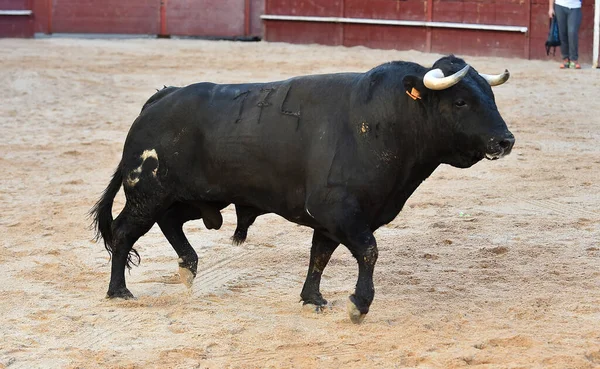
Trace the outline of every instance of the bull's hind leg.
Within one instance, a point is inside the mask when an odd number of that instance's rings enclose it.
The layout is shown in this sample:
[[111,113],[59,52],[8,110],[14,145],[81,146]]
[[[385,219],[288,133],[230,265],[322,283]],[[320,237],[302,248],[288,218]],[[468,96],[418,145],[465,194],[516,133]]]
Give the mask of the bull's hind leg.
[[338,246],[339,242],[334,241],[324,235],[320,232],[315,230],[313,235],[309,266],[307,276],[301,294],[304,305],[314,305],[317,312],[321,312],[328,303],[322,296],[320,292],[320,283],[322,274],[333,253]]
[[193,280],[197,273],[198,257],[196,252],[190,244],[183,231],[183,224],[190,220],[202,218],[201,210],[191,205],[180,203],[176,203],[169,208],[158,221],[158,225],[163,233],[178,255],[179,273],[181,280],[187,287],[191,287]]
[[139,262],[139,257],[137,253],[133,248],[134,243],[150,229],[154,223],[152,217],[143,214],[137,207],[133,206],[128,202],[120,214],[114,221],[112,225],[113,240],[112,246],[111,274],[107,298],[123,298],[128,299],[133,297],[132,293],[127,289],[125,279],[125,268],[131,266],[131,263],[136,263],[131,258],[136,256]]
[[219,229],[223,221],[220,210],[228,204],[214,203],[196,203],[190,204],[181,202],[177,202],[169,207],[159,219],[158,224],[161,230],[178,255],[179,257],[179,275],[182,282],[189,288],[192,284],[197,272],[198,258],[197,254],[189,242],[183,231],[183,226],[186,221],[202,218],[207,229]]

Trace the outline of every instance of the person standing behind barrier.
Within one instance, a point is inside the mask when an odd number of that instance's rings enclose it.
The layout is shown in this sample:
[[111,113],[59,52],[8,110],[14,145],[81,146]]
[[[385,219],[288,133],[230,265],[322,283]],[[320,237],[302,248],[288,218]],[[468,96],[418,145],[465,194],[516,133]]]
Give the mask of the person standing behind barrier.
[[549,0],[549,11],[548,13],[550,18],[555,14],[558,25],[561,44],[560,46],[563,62],[560,66],[561,69],[569,68],[576,69],[581,68],[578,62],[578,33],[580,26],[582,17],[581,6],[581,0]]

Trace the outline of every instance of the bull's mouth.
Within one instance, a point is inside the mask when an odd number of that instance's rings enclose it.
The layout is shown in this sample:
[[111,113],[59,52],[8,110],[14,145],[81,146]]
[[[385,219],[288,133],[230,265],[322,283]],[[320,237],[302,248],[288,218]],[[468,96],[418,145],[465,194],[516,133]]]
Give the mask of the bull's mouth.
[[485,153],[485,158],[489,160],[497,160],[505,156],[503,152],[499,152],[501,153]]
[[514,138],[511,137],[510,139],[503,140],[496,144],[491,145],[486,151],[484,157],[489,160],[496,160],[508,155],[511,151],[514,143]]
[[483,159],[492,160],[497,160],[509,154],[512,150],[514,142],[514,138],[510,135],[500,139],[489,139],[486,146],[482,141],[479,145],[474,145],[470,147],[464,147],[465,145],[459,147],[456,153],[457,155],[452,158],[444,162],[460,168],[465,168],[469,167]]
[[511,147],[509,148],[497,147],[493,149],[495,150],[487,151],[485,152],[484,157],[489,160],[497,160],[503,157],[508,155],[511,151]]

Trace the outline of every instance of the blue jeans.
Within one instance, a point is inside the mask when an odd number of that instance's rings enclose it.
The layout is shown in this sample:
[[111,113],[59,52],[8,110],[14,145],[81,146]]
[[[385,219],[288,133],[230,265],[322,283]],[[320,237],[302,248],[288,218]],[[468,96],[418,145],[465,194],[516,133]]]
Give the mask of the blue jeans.
[[555,4],[555,13],[559,30],[559,35],[561,43],[560,47],[563,59],[578,60],[578,32],[580,27],[582,16],[581,8],[572,8],[572,9]]

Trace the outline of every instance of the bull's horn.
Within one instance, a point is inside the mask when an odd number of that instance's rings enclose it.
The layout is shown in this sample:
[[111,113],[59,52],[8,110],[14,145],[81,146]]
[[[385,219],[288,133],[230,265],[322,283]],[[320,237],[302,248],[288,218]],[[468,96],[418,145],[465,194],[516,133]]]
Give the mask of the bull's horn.
[[467,65],[459,71],[449,76],[445,77],[441,69],[435,69],[431,70],[424,75],[423,81],[424,85],[429,89],[434,90],[441,90],[449,88],[458,83],[467,73],[470,67]]
[[505,69],[504,73],[497,75],[490,75],[479,73],[481,77],[483,77],[490,85],[491,86],[496,86],[500,85],[504,83],[509,79],[510,75],[509,71]]

